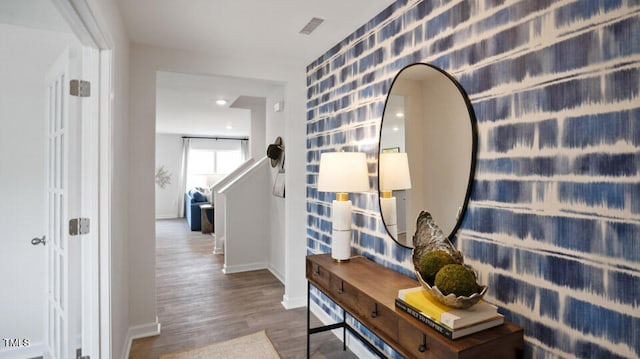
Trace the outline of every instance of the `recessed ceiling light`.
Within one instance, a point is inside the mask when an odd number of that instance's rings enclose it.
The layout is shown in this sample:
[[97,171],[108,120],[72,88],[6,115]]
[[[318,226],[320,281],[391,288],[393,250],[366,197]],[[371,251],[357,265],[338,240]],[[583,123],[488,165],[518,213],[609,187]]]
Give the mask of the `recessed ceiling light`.
[[402,112],[398,112],[397,114],[396,112],[396,117],[402,118],[403,116],[404,118],[404,113]]
[[223,106],[227,104],[227,101],[223,99],[218,99],[217,101],[216,99],[216,104],[220,106]]
[[229,124],[224,127],[228,130],[232,130],[233,129],[232,125]]
[[299,33],[307,35],[311,34],[323,21],[324,23],[324,19],[313,17],[300,31]]
[[395,130],[396,132],[399,131],[399,127],[398,126],[395,126],[392,128],[394,132]]

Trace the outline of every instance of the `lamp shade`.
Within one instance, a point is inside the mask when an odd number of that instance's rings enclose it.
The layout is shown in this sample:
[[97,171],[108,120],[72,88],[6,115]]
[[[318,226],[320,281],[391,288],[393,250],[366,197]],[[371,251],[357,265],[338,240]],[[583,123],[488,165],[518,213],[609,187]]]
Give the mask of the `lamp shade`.
[[321,153],[318,183],[318,190],[325,192],[363,192],[369,190],[368,170],[366,159],[366,154],[361,152],[326,152],[328,153]]
[[408,161],[407,153],[403,152],[401,153],[395,152],[397,153],[381,153],[379,159],[379,176],[380,190],[385,191],[407,189],[411,188],[411,182]]

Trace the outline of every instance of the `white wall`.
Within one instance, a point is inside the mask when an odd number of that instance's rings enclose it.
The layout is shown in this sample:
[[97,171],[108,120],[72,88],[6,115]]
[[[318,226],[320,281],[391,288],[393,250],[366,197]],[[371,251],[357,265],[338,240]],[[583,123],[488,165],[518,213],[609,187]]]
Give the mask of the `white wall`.
[[[102,30],[109,39],[112,53],[112,90],[111,127],[110,140],[111,150],[109,162],[111,173],[109,179],[103,176],[102,180],[110,180],[110,186],[109,212],[110,222],[109,226],[110,242],[109,254],[111,287],[110,303],[101,303],[102,305],[109,304],[111,308],[111,336],[110,357],[119,359],[129,343],[127,337],[131,324],[129,313],[129,302],[131,294],[129,290],[129,262],[128,245],[130,236],[129,232],[129,206],[128,199],[130,191],[129,174],[129,157],[130,153],[129,138],[129,118],[128,114],[129,100],[129,41],[121,18],[116,0],[88,0],[88,3]],[[153,162],[153,157],[148,160]]]
[[264,156],[266,147],[265,141],[266,117],[266,101],[264,97],[241,96],[232,104],[231,108],[240,108],[250,110],[250,125],[249,158],[253,158],[254,160],[258,160]]
[[[276,176],[281,165],[280,163],[276,168],[272,168],[269,161],[269,169],[270,180],[267,190],[269,193],[268,199],[269,217],[269,226],[271,243],[270,250],[270,270],[282,281],[284,281],[285,275],[285,255],[284,251],[285,245],[285,230],[286,226],[285,215],[285,199],[271,195]],[[266,117],[267,127],[266,138],[269,144],[273,143],[276,137],[281,136],[285,147],[285,157],[287,153],[287,139],[285,135],[285,125],[286,117],[284,112],[274,112],[273,107],[276,102],[282,102],[284,99],[284,90],[273,93],[266,105]],[[263,149],[263,157],[265,150]]]
[[264,157],[257,162],[242,175],[237,178],[219,192],[223,196],[224,206],[226,210],[225,225],[224,265],[223,270],[226,274],[267,268],[269,267],[270,239],[265,233],[270,226],[269,217],[265,215],[264,208],[268,207],[269,198],[268,183],[265,179],[269,174],[268,158]]
[[287,198],[285,202],[285,248],[279,250],[285,252],[285,306],[304,305],[306,296],[304,265],[305,249],[305,156],[305,77],[304,68],[294,68],[269,64],[257,61],[244,60],[135,44],[131,44],[130,81],[131,100],[130,115],[131,119],[130,136],[130,187],[135,189],[130,198],[130,237],[136,239],[129,242],[131,281],[129,287],[131,294],[130,308],[132,324],[144,324],[155,320],[155,239],[154,214],[147,210],[154,200],[155,116],[155,74],[158,70],[188,73],[210,74],[279,81],[284,84],[285,118],[285,132],[284,137],[288,144],[287,171],[292,175],[288,177]]
[[130,119],[129,134],[129,196],[127,205],[129,209],[129,223],[128,234],[131,239],[128,243],[129,261],[129,297],[128,308],[130,315],[130,325],[136,326],[149,324],[156,321],[155,274],[155,211],[148,210],[155,207],[155,187],[154,183],[155,155],[155,87],[156,69],[138,56],[135,45],[130,46],[130,102],[129,115]]
[[[27,338],[34,344],[43,341],[44,319],[44,299],[46,264],[46,246],[31,246],[30,239],[41,236],[45,233],[45,211],[42,205],[46,197],[44,189],[46,152],[45,113],[46,104],[45,91],[45,75],[49,67],[66,47],[75,40],[73,35],[0,24],[0,118],[0,197],[2,201],[0,208],[0,275],[3,281],[3,289],[0,294],[0,338]],[[0,343],[0,349],[4,349],[4,344]]]
[[[276,137],[283,137],[283,143],[286,148],[285,129],[285,112],[274,112],[274,103],[284,101],[284,87],[267,96],[268,100],[251,97],[234,107],[247,108],[251,110],[251,133],[250,150],[252,158],[259,160],[265,156],[267,145],[273,143]],[[266,199],[265,206],[268,211],[269,220],[264,229],[268,229],[270,242],[269,251],[269,268],[274,275],[284,282],[285,274],[285,230],[286,226],[285,215],[285,199],[271,195],[274,182],[279,167],[271,168],[269,164],[269,182],[266,189],[269,195]]]
[[157,219],[162,218],[178,218],[178,206],[182,204],[184,192],[179,189],[179,179],[181,167],[182,147],[182,136],[173,134],[156,134],[155,171],[161,166],[170,174],[170,182],[163,189],[156,184],[155,187],[155,216]]
[[214,221],[215,243],[213,253],[216,254],[224,254],[224,247],[226,231],[225,232],[226,218],[226,200],[225,196],[219,193],[221,189],[225,188],[228,184],[232,182],[253,166],[256,161],[252,158],[250,158],[229,174],[223,178],[211,188],[213,203],[215,208],[214,215]]
[[286,160],[285,167],[286,173],[285,226],[285,246],[284,250],[285,264],[285,292],[282,303],[285,308],[292,308],[306,306],[306,291],[305,268],[306,246],[306,122],[306,75],[304,70],[296,70],[289,74],[287,85],[284,94],[284,141],[286,145]]

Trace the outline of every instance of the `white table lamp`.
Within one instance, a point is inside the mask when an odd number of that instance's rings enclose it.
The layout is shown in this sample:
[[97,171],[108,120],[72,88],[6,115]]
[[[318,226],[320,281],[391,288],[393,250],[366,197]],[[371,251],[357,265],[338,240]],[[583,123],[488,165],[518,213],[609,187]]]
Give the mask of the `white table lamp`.
[[380,200],[381,212],[386,226],[390,234],[394,239],[398,240],[397,225],[397,216],[396,199],[393,195],[393,190],[411,189],[411,182],[407,154],[395,152],[393,153],[381,153],[379,159],[379,183],[381,195]]
[[321,154],[318,182],[318,190],[324,192],[336,192],[336,198],[332,203],[332,241],[331,250],[332,258],[337,261],[347,261],[351,256],[351,230],[352,218],[351,214],[352,204],[348,197],[348,192],[363,192],[369,190],[368,170],[365,153],[357,152],[330,152]]

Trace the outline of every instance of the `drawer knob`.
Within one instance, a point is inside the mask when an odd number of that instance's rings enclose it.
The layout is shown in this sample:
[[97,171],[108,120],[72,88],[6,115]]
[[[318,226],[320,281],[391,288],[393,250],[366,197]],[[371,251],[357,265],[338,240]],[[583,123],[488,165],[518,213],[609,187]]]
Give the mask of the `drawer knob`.
[[344,283],[345,282],[341,281],[340,286],[341,287],[337,290],[338,294],[343,294],[344,292]]
[[315,276],[316,275],[320,275],[320,267],[318,266],[317,265],[314,271]]
[[421,352],[425,352],[427,348],[426,343],[426,336],[427,335],[423,334],[423,343],[418,347],[418,351]]
[[374,318],[378,317],[378,308],[377,303],[374,303],[374,310],[372,312],[371,317]]

